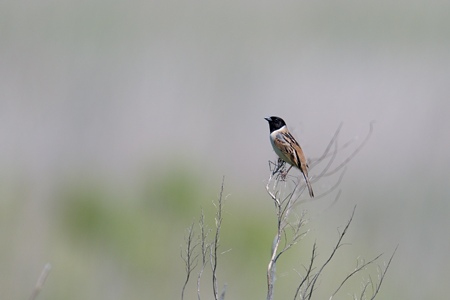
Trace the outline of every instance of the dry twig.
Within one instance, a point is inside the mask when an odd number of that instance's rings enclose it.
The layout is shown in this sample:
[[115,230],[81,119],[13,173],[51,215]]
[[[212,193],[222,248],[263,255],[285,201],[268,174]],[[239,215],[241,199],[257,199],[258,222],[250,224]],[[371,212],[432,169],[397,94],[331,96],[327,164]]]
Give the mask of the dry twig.
[[42,270],[40,275],[37,281],[34,289],[29,299],[30,300],[35,300],[42,289],[45,282],[48,276],[51,269],[51,267],[50,263],[47,263]]

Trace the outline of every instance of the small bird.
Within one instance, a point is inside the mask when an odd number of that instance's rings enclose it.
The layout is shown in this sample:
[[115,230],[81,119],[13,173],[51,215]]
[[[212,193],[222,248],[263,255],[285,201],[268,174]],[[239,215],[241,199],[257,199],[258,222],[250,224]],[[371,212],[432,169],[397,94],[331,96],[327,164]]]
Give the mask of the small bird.
[[298,143],[289,131],[286,124],[283,119],[275,116],[273,116],[264,118],[268,121],[270,130],[270,140],[273,148],[276,153],[280,159],[291,165],[286,173],[286,175],[293,166],[297,167],[302,173],[305,179],[308,189],[310,197],[313,198],[314,194],[311,184],[308,178],[308,166],[307,161],[302,149]]

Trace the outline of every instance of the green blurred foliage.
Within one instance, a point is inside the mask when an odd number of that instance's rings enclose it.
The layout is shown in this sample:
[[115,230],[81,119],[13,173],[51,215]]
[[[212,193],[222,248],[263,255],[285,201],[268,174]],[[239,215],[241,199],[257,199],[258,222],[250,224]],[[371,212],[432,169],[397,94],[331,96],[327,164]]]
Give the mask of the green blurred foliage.
[[[186,229],[193,223],[194,239],[197,243],[200,232],[199,220],[203,211],[209,242],[213,240],[218,198],[220,194],[221,177],[215,186],[205,185],[201,177],[195,175],[195,170],[184,166],[149,172],[135,187],[122,189],[115,185],[87,177],[61,181],[54,194],[52,207],[46,207],[51,216],[48,224],[50,234],[45,238],[44,257],[54,266],[41,296],[50,299],[104,298],[108,295],[115,299],[148,297],[169,299],[178,298],[185,274],[185,265],[179,254],[185,249]],[[237,191],[225,181],[223,196],[223,221],[220,238],[218,274],[220,285],[227,284],[227,298],[264,298],[266,291],[266,270],[273,238],[276,230],[276,219],[270,197],[264,195],[260,200],[244,191]],[[294,292],[304,265],[308,264],[316,233],[310,233],[280,259],[277,269],[276,295],[289,298]],[[337,280],[344,277],[349,269],[343,269],[354,262],[347,260],[339,264],[339,260],[330,267],[331,275],[324,276],[323,291],[324,297],[336,284]],[[13,193],[15,189],[10,189],[9,195],[23,200],[9,203],[10,207],[2,207],[12,212],[14,204],[16,214],[23,214],[27,189],[22,187],[22,193]],[[208,265],[203,277],[202,288],[204,297],[211,296],[211,271]],[[194,280],[190,283],[186,292],[186,299],[196,299],[195,279],[198,269],[193,274]],[[323,261],[332,249],[320,242],[318,262]],[[348,288],[349,292],[358,291],[360,283],[359,277]],[[2,221],[3,225],[15,220],[11,217]],[[30,273],[27,283],[36,279]],[[18,291],[7,291],[7,295],[15,295]],[[253,205],[259,201],[259,208]],[[310,228],[306,224],[304,232]]]
[[116,193],[116,188],[92,183],[75,184],[61,189],[59,197],[59,226],[75,246],[91,246],[120,260],[126,260],[126,263],[141,271],[158,267],[161,262],[160,257],[165,255],[168,244],[163,242],[184,228],[184,220],[189,217],[190,213],[201,199],[200,194],[201,187],[185,170],[177,169],[169,172],[163,177],[137,188],[140,192],[132,194],[124,193]]
[[[184,263],[179,254],[185,246],[186,229],[193,221],[196,239],[200,231],[198,223],[203,210],[206,228],[211,230],[208,239],[212,240],[215,227],[216,207],[221,184],[219,180],[215,187],[207,186],[187,168],[179,167],[158,172],[145,178],[134,188],[132,193],[118,192],[116,187],[93,180],[69,180],[58,189],[54,212],[57,217],[53,226],[57,240],[59,261],[67,266],[77,266],[60,272],[67,272],[72,274],[59,273],[56,283],[49,283],[48,291],[50,298],[60,297],[61,290],[52,288],[53,284],[64,284],[60,281],[69,281],[78,286],[84,286],[86,292],[93,288],[84,281],[103,277],[104,284],[116,284],[117,277],[124,281],[120,284],[127,286],[122,295],[128,297],[141,297],[146,294],[153,297],[171,297],[178,294],[184,277]],[[252,199],[235,199],[231,196],[224,200],[224,218],[221,236],[220,251],[224,252],[219,259],[219,275],[228,282],[234,282],[236,289],[245,294],[247,288],[251,291],[256,287],[264,294],[266,262],[269,256],[269,251],[274,230],[275,219],[266,212],[251,213],[240,205],[239,201],[251,203]],[[242,286],[239,279],[241,271],[255,277],[255,270],[258,277]],[[205,294],[211,289],[210,280],[205,271]],[[109,273],[103,274],[104,263],[111,269]],[[229,188],[225,181],[225,194]],[[195,295],[195,287],[189,292]],[[162,284],[171,281],[170,285]]]

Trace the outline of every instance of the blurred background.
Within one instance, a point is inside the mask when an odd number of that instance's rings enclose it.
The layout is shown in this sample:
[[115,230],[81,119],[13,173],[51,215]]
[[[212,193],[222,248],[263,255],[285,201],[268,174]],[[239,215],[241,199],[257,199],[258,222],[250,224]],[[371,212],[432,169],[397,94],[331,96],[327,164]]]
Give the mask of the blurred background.
[[[317,294],[326,299],[347,272],[353,271],[358,257],[370,259],[383,252],[381,266],[399,244],[378,299],[439,299],[449,295],[444,281],[450,277],[450,241],[445,232],[449,228],[450,124],[450,1],[286,1],[282,3],[267,1],[6,1],[0,5],[0,299],[27,299],[45,263],[50,262],[53,267],[39,299],[179,299],[184,278],[184,264],[180,256],[187,227],[197,221],[203,208],[208,226],[214,227],[215,202],[225,175],[225,206],[219,265],[219,285],[227,284],[227,299],[264,299],[266,291],[266,268],[276,223],[273,204],[264,189],[269,175],[268,160],[275,160],[265,116],[276,115],[284,118],[310,158],[319,158],[341,121],[340,145],[355,138],[355,147],[368,132],[370,122],[375,120],[372,138],[349,165],[341,185],[341,200],[325,210],[334,201],[335,193],[299,208],[308,212],[310,233],[279,264],[274,298],[292,299],[303,263],[307,264],[313,241],[318,243],[319,260],[326,258],[356,204],[356,214],[340,254],[323,279]],[[361,291],[360,279],[377,278],[376,267],[359,276],[336,299],[350,299],[349,294]],[[317,195],[335,183],[331,178],[313,184]],[[209,279],[205,273],[204,298],[211,298]],[[189,284],[186,299],[196,299],[195,286]]]

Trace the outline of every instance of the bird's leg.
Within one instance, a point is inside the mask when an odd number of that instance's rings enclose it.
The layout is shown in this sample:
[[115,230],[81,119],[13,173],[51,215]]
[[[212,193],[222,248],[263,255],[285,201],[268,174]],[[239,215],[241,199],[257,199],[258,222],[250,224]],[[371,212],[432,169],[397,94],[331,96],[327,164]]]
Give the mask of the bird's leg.
[[287,171],[281,170],[280,172],[281,178],[284,182],[285,181],[288,173],[292,167],[292,164],[288,169]]
[[279,172],[281,173],[284,171],[282,171],[284,167],[285,163],[284,161],[279,158],[278,157],[277,165],[276,163],[275,168],[272,174],[273,175]]

